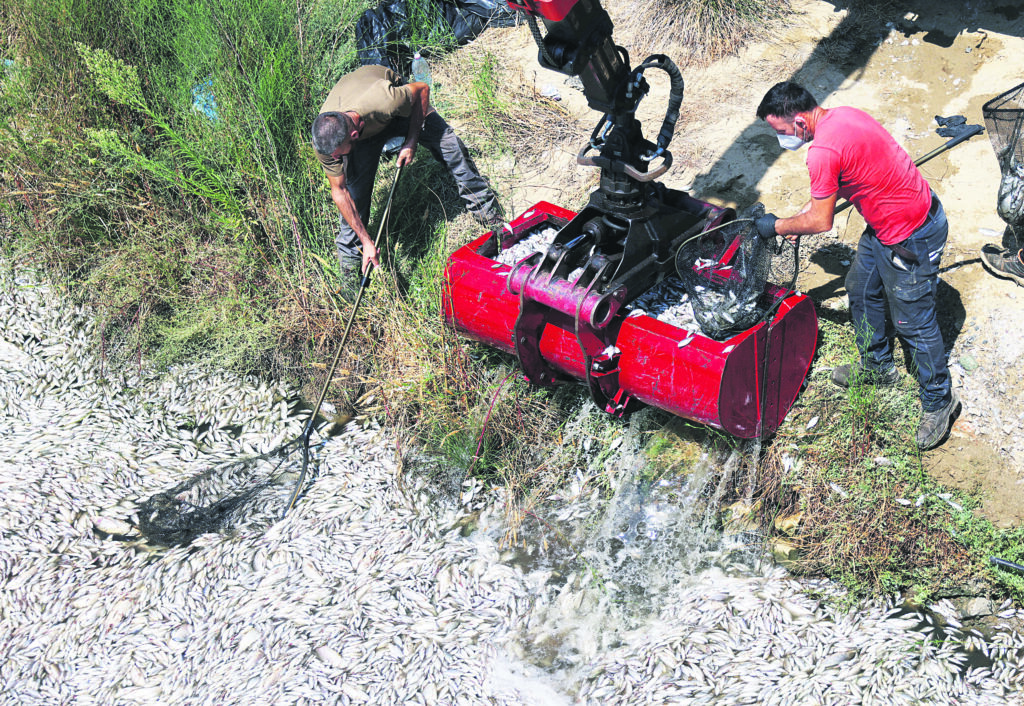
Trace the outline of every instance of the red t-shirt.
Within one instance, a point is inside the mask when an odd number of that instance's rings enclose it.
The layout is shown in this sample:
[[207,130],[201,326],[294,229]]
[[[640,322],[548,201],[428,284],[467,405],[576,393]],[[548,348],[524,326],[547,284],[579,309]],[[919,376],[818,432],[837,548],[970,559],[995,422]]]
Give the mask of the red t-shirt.
[[811,195],[815,198],[825,198],[837,192],[840,198],[851,201],[883,244],[889,245],[903,241],[925,222],[931,205],[930,187],[908,154],[880,124],[864,111],[849,107],[839,107],[828,110],[817,123],[807,156]]

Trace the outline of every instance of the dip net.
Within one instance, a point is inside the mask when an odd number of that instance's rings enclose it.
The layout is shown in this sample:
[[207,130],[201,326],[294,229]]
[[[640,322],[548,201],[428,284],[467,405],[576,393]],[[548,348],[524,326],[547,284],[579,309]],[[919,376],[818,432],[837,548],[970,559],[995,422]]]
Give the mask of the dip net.
[[187,545],[202,534],[230,531],[243,531],[267,526],[281,517],[289,497],[289,482],[299,476],[303,465],[309,463],[309,449],[301,437],[262,455],[219,464],[143,501],[138,504],[138,530],[151,542],[167,546]]
[[705,232],[683,244],[677,252],[676,270],[692,306],[694,317],[705,335],[716,340],[722,340],[754,326],[765,317],[772,302],[764,293],[769,276],[773,274],[772,262],[775,251],[775,241],[760,239],[752,222],[765,213],[764,205],[756,204],[747,218],[739,219]]
[[1021,227],[1024,223],[1024,131],[1024,84],[1021,84],[987,102],[982,108],[985,124],[1001,170],[1001,179],[998,196],[997,209],[1001,218],[1012,226]]

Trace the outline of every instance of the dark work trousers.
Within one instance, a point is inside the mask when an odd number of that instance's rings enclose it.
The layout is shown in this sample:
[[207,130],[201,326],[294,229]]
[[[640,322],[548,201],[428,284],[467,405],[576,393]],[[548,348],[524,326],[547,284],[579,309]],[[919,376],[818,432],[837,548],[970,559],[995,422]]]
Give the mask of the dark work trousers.
[[886,299],[895,329],[911,350],[917,369],[920,399],[924,411],[935,411],[951,400],[951,381],[936,312],[936,301],[939,265],[948,234],[947,219],[939,199],[933,195],[932,207],[926,220],[910,237],[898,244],[916,257],[917,263],[908,262],[878,240],[872,229],[868,228],[861,237],[855,259],[846,280],[857,344],[865,368],[875,370],[893,367],[893,354],[886,332]]
[[[499,207],[496,198],[485,179],[481,176],[462,141],[457,137],[448,123],[434,111],[425,118],[417,145],[427,148],[437,161],[445,165],[454,178],[467,209],[473,215],[482,218]],[[364,225],[368,227],[372,191],[384,144],[392,137],[405,137],[408,133],[409,119],[400,119],[392,122],[380,133],[370,138],[357,140],[346,160],[346,185]],[[339,228],[336,243],[339,259],[361,257],[361,246],[357,235],[339,214]]]

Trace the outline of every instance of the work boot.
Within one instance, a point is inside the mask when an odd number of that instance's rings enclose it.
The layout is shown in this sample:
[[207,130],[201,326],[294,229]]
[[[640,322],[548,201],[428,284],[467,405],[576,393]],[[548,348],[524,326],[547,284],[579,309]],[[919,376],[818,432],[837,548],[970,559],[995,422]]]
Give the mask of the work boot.
[[950,403],[933,412],[922,411],[921,420],[916,436],[918,448],[923,451],[929,450],[938,446],[945,440],[951,429],[952,425],[961,409],[961,403],[955,391],[952,391]]
[[1024,286],[1024,262],[1022,262],[1022,251],[1015,252],[1000,247],[994,244],[986,244],[981,251],[982,263],[989,272],[998,277],[1015,281],[1020,286]]
[[343,255],[339,253],[339,284],[338,293],[345,301],[350,303],[354,301],[358,292],[362,277],[361,273],[362,261],[362,257],[347,255]]
[[900,378],[898,371],[893,367],[874,369],[865,368],[861,362],[857,364],[844,364],[833,369],[832,378],[833,383],[841,387],[848,388],[852,383],[880,386],[891,386],[897,383]]
[[503,225],[505,221],[503,209],[497,201],[493,201],[489,207],[472,213],[473,218],[481,225],[491,228],[497,228]]

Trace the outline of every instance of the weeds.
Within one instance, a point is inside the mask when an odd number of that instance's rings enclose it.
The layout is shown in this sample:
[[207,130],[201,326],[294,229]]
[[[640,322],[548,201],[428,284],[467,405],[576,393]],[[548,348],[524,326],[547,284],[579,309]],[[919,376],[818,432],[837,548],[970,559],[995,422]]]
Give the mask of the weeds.
[[[958,497],[953,502],[944,488],[924,472],[914,438],[918,413],[916,382],[907,377],[893,389],[855,383],[845,392],[829,382],[830,368],[856,357],[851,330],[824,320],[820,322],[822,343],[814,373],[801,402],[803,409],[792,414],[763,458],[757,498],[762,502],[762,523],[769,527],[776,516],[800,516],[800,529],[792,539],[801,551],[794,568],[811,574],[824,573],[846,585],[857,596],[905,591],[922,599],[959,592],[977,575],[985,575],[1020,598],[1021,583],[1006,572],[996,576],[987,566],[988,555],[1000,550],[1017,557],[1021,532],[997,532],[989,522],[974,517],[968,510],[974,505],[970,498]],[[820,419],[809,434],[803,429],[814,416]]]

